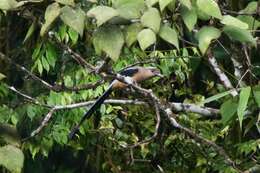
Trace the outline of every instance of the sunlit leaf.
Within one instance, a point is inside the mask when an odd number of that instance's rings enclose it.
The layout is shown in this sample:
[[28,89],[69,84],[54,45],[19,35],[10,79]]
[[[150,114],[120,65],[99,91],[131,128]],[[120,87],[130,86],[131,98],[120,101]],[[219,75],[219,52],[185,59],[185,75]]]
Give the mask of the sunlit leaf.
[[158,33],[160,28],[161,19],[159,11],[155,8],[149,8],[143,15],[141,18],[141,22],[143,26],[151,28],[155,33]]
[[48,30],[50,26],[55,20],[59,15],[60,13],[60,7],[58,3],[54,3],[50,4],[47,8],[45,12],[45,22],[42,27],[40,33],[41,36],[43,36]]
[[185,6],[189,9],[191,9],[192,5],[190,0],[179,0],[181,4]]
[[141,13],[145,8],[145,2],[142,0],[134,0],[136,1],[130,0],[115,0],[113,4],[114,8],[118,11],[120,17],[122,17],[126,19],[134,19],[139,18],[141,17]]
[[156,4],[159,0],[147,0],[145,1],[148,7],[151,7]]
[[108,27],[102,27],[100,28],[94,33],[93,42],[95,49],[98,54],[101,54],[101,51],[103,51],[106,53],[115,61],[118,59],[121,52],[121,49],[124,43],[124,38],[123,34],[119,28],[115,26],[112,26]]
[[166,25],[162,25],[164,26],[161,26],[160,30],[159,35],[161,38],[175,46],[178,50],[179,48],[178,35],[175,29],[172,28]]
[[240,20],[232,16],[228,15],[224,15],[222,20],[221,21],[222,24],[227,25],[233,26],[243,29],[248,29],[248,24],[243,22]]
[[161,10],[162,12],[165,8],[166,7],[173,1],[171,0],[159,0],[160,11]]
[[64,23],[68,25],[68,26],[72,28],[80,34],[81,37],[83,35],[85,19],[85,12],[79,8],[75,9],[72,8],[68,6],[66,6],[61,9],[61,16],[60,16]]
[[242,124],[244,116],[245,111],[247,107],[248,102],[250,95],[251,91],[251,87],[245,87],[247,88],[242,88],[240,92],[239,99],[238,107],[237,110],[239,122],[241,128],[242,128]]
[[243,22],[248,24],[249,28],[247,29],[254,30],[255,30],[260,27],[260,21],[255,18],[252,16],[242,15],[237,16],[238,19]]
[[197,0],[197,7],[202,11],[206,13],[206,14],[219,19],[222,19],[222,15],[218,5],[217,2],[216,2],[213,0]]
[[156,36],[154,32],[150,29],[143,29],[137,36],[138,41],[140,46],[142,50],[144,50],[156,42]]
[[199,42],[199,47],[201,52],[204,54],[208,48],[212,40],[217,39],[220,35],[221,34],[219,30],[218,29],[213,27],[209,27],[205,26],[206,27],[201,28],[197,34],[196,32],[196,36]]
[[16,8],[18,4],[18,2],[14,0],[0,0],[0,9],[4,10],[8,10]]
[[97,21],[97,26],[99,26],[106,22],[114,17],[119,15],[118,11],[110,7],[104,6],[98,6],[96,7],[95,7],[88,11],[87,14],[88,17],[94,17]]
[[74,0],[55,0],[55,1],[65,5],[69,5],[74,6],[75,4]]
[[249,3],[248,4],[245,9],[241,10],[240,13],[255,13],[257,9],[257,2],[255,1],[253,1]]
[[138,34],[142,29],[142,27],[140,23],[135,23],[133,24],[128,26],[125,30],[125,40],[128,47],[129,45],[129,47],[137,40],[137,36]]
[[0,81],[5,78],[7,77],[3,74],[1,73],[0,73]]
[[181,15],[185,24],[189,30],[189,31],[193,31],[192,30],[197,22],[197,15],[195,9],[193,8],[189,10],[188,8],[184,7],[182,7],[181,10]]
[[223,29],[224,32],[232,39],[233,39],[237,41],[251,43],[252,45],[256,45],[256,40],[248,30],[245,30],[237,27],[231,26],[225,26]]
[[18,148],[15,147],[11,145],[7,145],[0,148],[0,165],[4,166],[7,169],[12,172],[17,173],[21,173],[22,171],[24,160],[24,155],[22,151]]

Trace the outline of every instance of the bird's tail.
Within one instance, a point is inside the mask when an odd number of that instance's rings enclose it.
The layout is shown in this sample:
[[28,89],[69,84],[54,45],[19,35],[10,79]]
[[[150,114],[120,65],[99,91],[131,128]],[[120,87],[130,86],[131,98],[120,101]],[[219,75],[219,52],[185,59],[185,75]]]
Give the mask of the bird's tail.
[[70,138],[68,139],[72,139],[75,134],[78,130],[82,123],[87,119],[91,117],[91,116],[96,110],[105,100],[110,94],[112,91],[113,82],[109,87],[103,94],[103,95],[99,97],[96,101],[84,115],[81,119],[79,123],[75,126],[73,128],[70,132],[68,137]]

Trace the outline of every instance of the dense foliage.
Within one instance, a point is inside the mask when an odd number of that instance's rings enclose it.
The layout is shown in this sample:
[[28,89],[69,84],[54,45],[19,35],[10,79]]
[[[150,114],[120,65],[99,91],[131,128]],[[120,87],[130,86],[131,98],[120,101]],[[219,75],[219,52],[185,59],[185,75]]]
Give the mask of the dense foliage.
[[[260,2],[248,0],[113,0],[0,0],[0,166],[0,172],[53,172],[57,173],[92,172],[113,172],[117,173],[144,172],[201,172],[259,172],[260,158],[260,63],[259,54]],[[126,90],[114,91],[112,95],[94,116],[83,124],[75,139],[68,140],[68,132],[79,120],[92,102],[105,91],[110,82],[117,72],[133,65],[158,67],[164,76],[163,78],[154,78],[141,84],[146,91],[132,83]]]

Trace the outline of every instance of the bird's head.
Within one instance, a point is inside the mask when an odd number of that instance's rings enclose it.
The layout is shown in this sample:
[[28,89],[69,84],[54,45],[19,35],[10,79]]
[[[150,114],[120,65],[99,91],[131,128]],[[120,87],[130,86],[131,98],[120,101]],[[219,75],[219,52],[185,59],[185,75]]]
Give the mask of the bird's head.
[[163,76],[158,68],[154,67],[145,67],[145,69],[149,70],[151,77],[156,76],[161,77],[162,79]]

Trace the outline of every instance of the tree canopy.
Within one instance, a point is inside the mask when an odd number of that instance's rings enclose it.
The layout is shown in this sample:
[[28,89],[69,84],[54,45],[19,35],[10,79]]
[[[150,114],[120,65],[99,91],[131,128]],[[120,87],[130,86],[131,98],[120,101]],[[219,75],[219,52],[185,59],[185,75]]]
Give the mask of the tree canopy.
[[[19,0],[0,0],[0,172],[53,172],[57,173],[98,172],[128,173],[135,172],[155,172],[162,173],[201,172],[205,173],[218,172],[224,173],[241,172],[260,172],[260,62],[259,55],[260,1],[246,0],[227,0],[223,1],[215,0]],[[69,140],[68,135],[72,127],[79,122],[84,113],[107,88],[113,79],[120,80],[128,85],[127,89],[114,91],[92,118],[83,123],[74,139]],[[164,77],[154,78],[137,85],[128,81],[126,77],[118,74],[122,70],[134,66],[150,66],[159,68]]]

